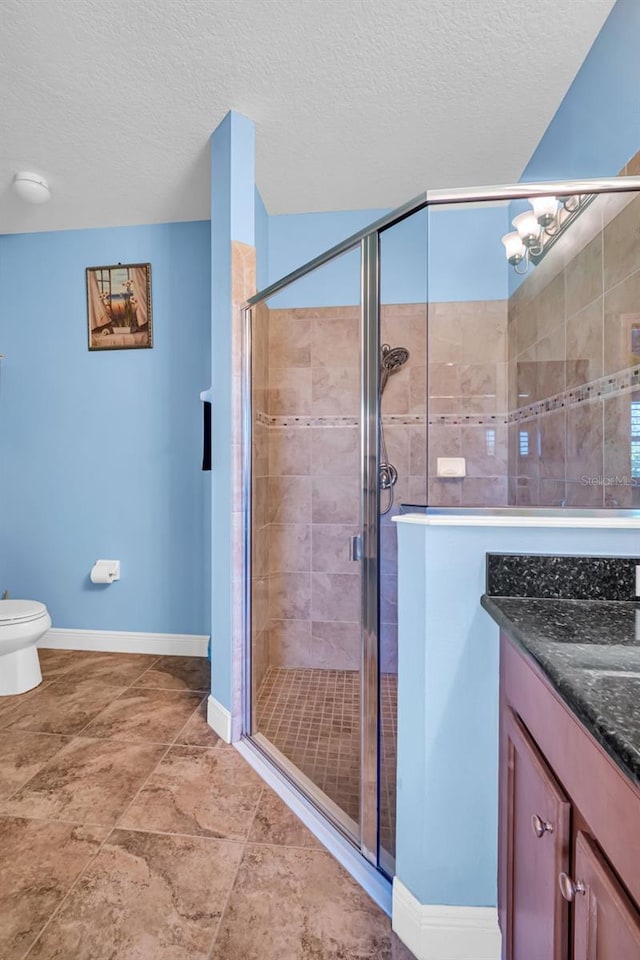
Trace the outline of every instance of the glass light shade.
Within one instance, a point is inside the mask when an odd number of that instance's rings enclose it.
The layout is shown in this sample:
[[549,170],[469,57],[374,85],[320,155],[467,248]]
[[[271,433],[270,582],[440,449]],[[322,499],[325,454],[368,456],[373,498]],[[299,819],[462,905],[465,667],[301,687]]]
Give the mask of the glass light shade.
[[533,208],[533,212],[539,223],[548,224],[552,222],[556,216],[558,208],[558,201],[556,197],[552,196],[530,198],[530,202]]
[[540,234],[541,229],[533,209],[522,213],[515,217],[512,222],[523,242],[532,239],[537,240]]
[[518,233],[516,232],[512,232],[502,236],[502,242],[505,246],[506,256],[509,261],[514,261],[519,262],[525,255],[526,249]]
[[558,198],[564,209],[568,212],[572,212],[576,210],[580,203],[581,199],[581,195],[566,195]]

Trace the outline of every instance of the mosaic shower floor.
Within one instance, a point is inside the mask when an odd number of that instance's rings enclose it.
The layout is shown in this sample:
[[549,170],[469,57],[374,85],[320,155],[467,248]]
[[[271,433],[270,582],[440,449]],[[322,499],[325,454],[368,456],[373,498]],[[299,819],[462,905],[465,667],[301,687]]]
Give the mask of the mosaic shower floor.
[[[357,824],[359,817],[360,757],[360,675],[359,671],[279,668],[269,667],[258,694],[257,711],[257,729]],[[395,856],[395,817],[397,730],[397,675],[384,673],[381,678],[381,756],[380,797],[381,811],[380,838],[383,849]]]

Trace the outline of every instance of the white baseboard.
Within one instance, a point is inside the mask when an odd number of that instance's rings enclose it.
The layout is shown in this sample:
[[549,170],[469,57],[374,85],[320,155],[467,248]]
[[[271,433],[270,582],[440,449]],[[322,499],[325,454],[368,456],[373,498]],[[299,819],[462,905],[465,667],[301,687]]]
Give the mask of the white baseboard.
[[37,647],[55,649],[85,650],[89,651],[203,657],[207,657],[209,636],[205,635],[193,635],[74,629],[52,628],[43,636]]
[[232,722],[231,713],[210,694],[207,703],[207,720],[208,724],[220,738],[227,743],[231,743],[232,737]]
[[421,904],[396,876],[393,886],[392,926],[397,935],[414,954],[417,960],[500,960],[501,950],[501,941],[496,908],[429,905]]

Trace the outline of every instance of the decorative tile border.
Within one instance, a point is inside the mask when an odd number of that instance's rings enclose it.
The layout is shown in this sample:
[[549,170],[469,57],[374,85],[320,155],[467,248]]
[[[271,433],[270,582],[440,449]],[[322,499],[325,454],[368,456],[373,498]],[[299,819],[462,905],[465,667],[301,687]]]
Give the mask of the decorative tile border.
[[[339,416],[320,416],[314,417],[292,416],[272,416],[258,411],[255,415],[256,421],[268,427],[280,428],[285,427],[356,427],[360,425],[359,417]],[[426,425],[427,420],[425,415],[384,415],[382,419],[384,425]]]
[[456,414],[450,414],[440,415],[429,419],[429,425],[455,426],[476,426],[495,427],[508,424],[508,415],[505,413],[497,413],[495,414],[472,415]]
[[256,421],[268,427],[278,428],[287,427],[311,427],[315,426],[334,427],[341,427],[358,426],[360,421],[358,417],[334,416],[319,416],[315,417],[295,416],[274,416],[266,414],[262,412],[256,412],[255,417]]
[[[553,396],[507,413],[467,415],[461,414],[445,414],[427,418],[424,414],[390,414],[382,416],[384,426],[433,425],[492,427],[528,421],[550,413],[558,409],[573,407],[579,404],[614,395],[619,395],[640,389],[640,366],[634,366],[562,392]],[[339,416],[319,416],[315,417],[293,416],[272,416],[260,411],[255,414],[256,421],[268,427],[357,427],[360,423],[359,417]]]
[[427,418],[425,414],[389,414],[381,416],[383,424],[391,426],[396,425],[400,426],[405,425],[425,425],[427,422]]
[[640,388],[640,366],[635,366],[598,379],[555,395],[527,406],[521,407],[508,414],[508,423],[521,422],[536,418],[562,408],[572,407],[582,403],[614,395],[626,393]]

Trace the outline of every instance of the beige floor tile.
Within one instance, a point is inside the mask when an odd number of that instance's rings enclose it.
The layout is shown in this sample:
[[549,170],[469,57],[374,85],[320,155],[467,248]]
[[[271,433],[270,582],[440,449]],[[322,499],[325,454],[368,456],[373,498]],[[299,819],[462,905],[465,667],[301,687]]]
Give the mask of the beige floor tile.
[[127,743],[78,737],[64,747],[26,784],[0,806],[0,812],[10,815],[98,824],[113,825],[133,798],[164,752],[164,745],[145,743]]
[[52,735],[20,730],[4,731],[0,739],[0,800],[8,797],[33,776],[68,742],[68,738]]
[[284,802],[277,795],[273,790],[265,786],[249,836],[250,842],[302,847],[310,847],[321,848],[320,842]]
[[174,837],[117,830],[111,836],[91,865],[84,873],[61,909],[30,953],[29,960],[187,960],[206,960],[210,949],[242,849],[240,844],[200,838]]
[[196,693],[168,690],[144,689],[130,686],[122,695],[107,706],[86,728],[83,732],[85,736],[123,740],[171,743],[187,722],[200,702],[201,696]]
[[245,840],[250,830],[263,786],[262,780],[232,747],[220,747],[210,750],[194,747],[174,746],[155,770],[145,786],[119,823],[120,827],[162,832]]
[[247,844],[212,953],[212,960],[353,960],[394,960],[390,920],[327,852],[318,850]]
[[210,691],[211,675],[211,664],[207,658],[197,657],[165,656],[158,659],[144,674],[135,685],[138,687],[198,691],[206,692]]
[[117,687],[66,675],[40,688],[11,714],[6,719],[6,729],[20,729],[71,736],[77,734],[98,714],[123,691],[124,687]]
[[24,705],[29,699],[37,694],[50,685],[52,679],[45,679],[42,684],[22,694],[10,696],[0,696],[0,728],[5,727],[13,718],[18,707]]
[[20,960],[72,885],[78,874],[98,851],[100,844],[108,832],[108,828],[81,826],[72,824],[44,822],[10,817],[0,818],[0,956],[5,960]]
[[121,687],[125,687],[134,683],[159,659],[153,655],[135,654],[124,654],[100,652],[87,652],[85,656],[81,656],[67,676],[76,677]]
[[[209,662],[201,658],[164,657],[44,650],[40,652],[46,680],[38,689],[0,703],[0,836],[0,958],[8,960],[282,960],[414,960],[391,932],[389,920],[233,748],[223,743],[206,723]],[[344,715],[336,728],[327,706],[316,718],[318,744],[346,750]],[[300,739],[293,727],[287,732],[287,745],[294,748]],[[299,707],[314,698],[306,688],[298,691]],[[350,790],[354,771],[344,769]]]
[[38,650],[39,661],[43,678],[51,678],[58,677],[66,673],[70,670],[77,664],[78,652],[69,650],[43,648]]
[[224,743],[207,723],[207,698],[205,698],[176,738],[176,744],[180,744],[212,748],[212,747]]

